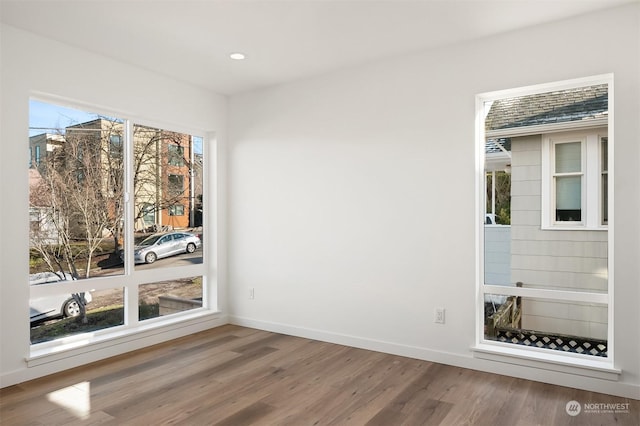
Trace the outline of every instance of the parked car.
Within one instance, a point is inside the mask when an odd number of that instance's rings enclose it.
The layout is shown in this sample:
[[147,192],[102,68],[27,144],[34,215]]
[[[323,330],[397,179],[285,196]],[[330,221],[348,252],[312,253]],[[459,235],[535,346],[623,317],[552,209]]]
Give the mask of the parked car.
[[[183,232],[171,232],[162,234],[155,234],[148,237],[134,247],[134,259],[135,263],[146,263],[150,264],[159,259],[183,253],[192,253],[201,246],[201,241],[199,237],[191,233]],[[123,251],[121,256],[123,260],[125,256]]]
[[[62,295],[47,296],[30,299],[30,321],[33,322],[45,319],[60,317],[71,317],[78,316],[81,310],[77,300],[70,294],[60,294]],[[61,277],[52,272],[44,272],[30,275],[30,285],[36,285],[49,284],[73,279],[71,275],[67,274]],[[91,302],[92,298],[90,291],[84,291],[84,301],[85,305]]]

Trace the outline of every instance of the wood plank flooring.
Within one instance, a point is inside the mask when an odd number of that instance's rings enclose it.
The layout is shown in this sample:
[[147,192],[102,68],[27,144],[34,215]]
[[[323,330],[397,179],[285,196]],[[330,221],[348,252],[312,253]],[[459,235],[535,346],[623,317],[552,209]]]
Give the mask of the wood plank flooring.
[[[640,401],[566,388],[358,349],[235,326],[228,325],[0,390],[0,425],[67,425],[71,424],[144,425],[180,424],[189,425],[385,425],[640,425]],[[628,410],[621,412],[583,412],[576,416],[568,416],[565,405],[572,399],[585,404],[629,403]]]

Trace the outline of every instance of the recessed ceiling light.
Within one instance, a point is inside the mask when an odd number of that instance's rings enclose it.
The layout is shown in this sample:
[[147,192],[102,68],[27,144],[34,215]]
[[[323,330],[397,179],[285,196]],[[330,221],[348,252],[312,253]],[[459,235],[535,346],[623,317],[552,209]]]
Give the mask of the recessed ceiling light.
[[238,60],[242,60],[246,58],[245,54],[238,52],[234,52],[236,53],[232,53],[229,55],[231,59]]

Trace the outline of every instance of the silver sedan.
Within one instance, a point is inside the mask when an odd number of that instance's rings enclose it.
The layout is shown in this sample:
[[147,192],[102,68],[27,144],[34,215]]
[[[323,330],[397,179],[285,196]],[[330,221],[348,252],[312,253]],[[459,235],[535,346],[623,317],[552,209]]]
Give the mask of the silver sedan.
[[[152,263],[159,259],[183,253],[192,253],[201,246],[201,239],[196,235],[185,232],[171,232],[163,234],[155,234],[148,237],[134,247],[134,259],[135,263]],[[122,256],[124,260],[124,252]]]

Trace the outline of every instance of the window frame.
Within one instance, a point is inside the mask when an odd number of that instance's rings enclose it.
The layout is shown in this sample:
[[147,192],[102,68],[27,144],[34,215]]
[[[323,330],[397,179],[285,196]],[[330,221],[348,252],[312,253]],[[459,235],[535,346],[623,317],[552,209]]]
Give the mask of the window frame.
[[[614,221],[614,162],[614,82],[613,73],[483,93],[476,95],[475,150],[476,158],[475,203],[476,257],[476,308],[475,341],[471,348],[475,357],[495,361],[505,361],[516,364],[565,372],[569,370],[581,375],[616,380],[622,371],[615,368],[614,295]],[[484,284],[484,221],[485,201],[484,197],[485,153],[485,142],[488,137],[512,137],[583,130],[587,128],[596,129],[607,125],[608,173],[608,225],[599,228],[607,231],[607,252],[608,291],[604,293],[585,291],[571,291],[491,285]],[[607,336],[608,356],[603,358],[536,348],[493,341],[485,338],[484,325],[484,303],[486,294],[527,297],[558,301],[596,303],[607,307]],[[558,123],[533,126],[526,128],[492,131],[485,131],[486,105],[493,101],[549,92],[556,90],[565,90],[600,84],[608,84],[608,114],[587,124],[580,122]],[[542,176],[549,176],[549,170],[541,170]],[[548,205],[540,210],[549,212]],[[598,134],[598,141],[604,135]],[[601,193],[595,199],[600,201]],[[575,229],[585,230],[583,226]],[[601,168],[596,165],[596,172]],[[600,180],[599,172],[596,178]],[[602,215],[597,215],[598,221]]]
[[[602,151],[601,142],[602,138],[608,138],[608,130],[601,128],[595,128],[577,132],[560,132],[543,134],[542,142],[541,161],[542,165],[541,174],[542,187],[541,212],[541,229],[548,230],[597,230],[606,231],[609,225],[602,222],[603,211],[602,164]],[[555,147],[560,144],[568,143],[581,142],[581,211],[581,221],[558,221],[555,217],[556,196],[555,185],[555,176],[578,175],[574,173],[555,173]]]
[[178,198],[184,196],[185,189],[185,185],[184,183],[185,179],[185,175],[177,173],[169,173],[167,176],[167,192],[169,197],[174,198]]
[[183,167],[185,162],[184,157],[184,147],[180,145],[173,143],[169,143],[167,146],[167,162],[169,166],[174,167]]
[[[176,330],[186,326],[180,324],[196,324],[206,317],[219,315],[215,273],[216,261],[211,255],[217,251],[214,243],[215,227],[215,212],[203,216],[202,224],[206,240],[213,243],[203,244],[202,263],[144,270],[136,270],[134,266],[134,230],[135,206],[133,177],[134,147],[133,125],[161,128],[201,138],[202,142],[202,189],[204,196],[203,208],[208,211],[216,206],[216,150],[217,140],[214,132],[188,127],[182,127],[169,123],[158,122],[122,112],[38,92],[30,92],[29,99],[107,116],[121,118],[123,127],[121,138],[123,159],[126,172],[124,178],[124,202],[126,206],[123,219],[127,225],[124,230],[125,235],[123,249],[132,255],[125,257],[123,274],[60,282],[50,285],[29,286],[29,299],[34,298],[88,291],[122,289],[124,293],[124,324],[86,333],[82,333],[46,342],[30,344],[26,362],[29,367],[86,352],[86,347],[100,347],[107,342],[161,327],[167,330]],[[142,320],[138,319],[138,287],[141,285],[197,276],[202,277],[202,307],[166,316]],[[27,227],[24,235],[28,239],[29,231]]]
[[182,204],[174,204],[168,207],[168,215],[171,216],[184,216],[185,206]]

